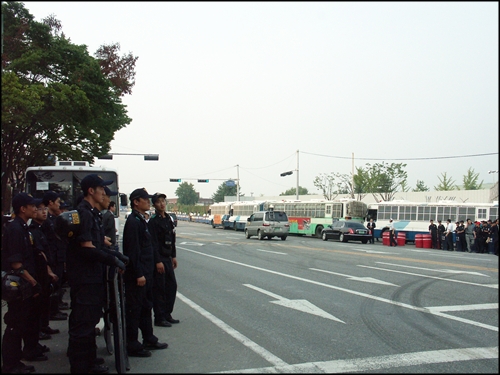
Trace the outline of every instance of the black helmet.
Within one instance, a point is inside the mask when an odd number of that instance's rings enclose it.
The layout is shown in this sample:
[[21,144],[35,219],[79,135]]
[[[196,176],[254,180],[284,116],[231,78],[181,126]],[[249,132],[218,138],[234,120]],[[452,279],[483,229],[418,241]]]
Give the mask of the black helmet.
[[2,299],[7,302],[26,299],[30,296],[31,292],[31,287],[28,281],[24,280],[20,275],[12,272],[8,272],[2,271]]
[[57,216],[55,220],[55,230],[58,236],[64,239],[69,239],[76,236],[79,232],[80,217],[77,210],[70,211],[64,212]]

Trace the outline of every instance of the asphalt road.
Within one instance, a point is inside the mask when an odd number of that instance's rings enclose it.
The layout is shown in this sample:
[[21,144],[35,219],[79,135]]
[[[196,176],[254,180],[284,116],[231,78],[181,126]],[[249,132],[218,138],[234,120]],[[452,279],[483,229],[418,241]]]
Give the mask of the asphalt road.
[[[259,241],[254,237],[246,240],[243,233],[215,228],[205,224],[180,221],[177,230],[177,248],[179,266],[177,270],[178,294],[173,316],[182,321],[170,328],[155,327],[155,334],[170,345],[168,349],[154,352],[151,358],[130,358],[131,373],[245,373],[325,373],[354,372],[381,373],[498,373],[498,257],[494,255],[461,253],[417,248],[412,245],[390,248],[380,244],[342,243],[312,238],[289,236],[285,242],[277,239]],[[65,354],[67,343],[67,322],[51,322],[51,327],[62,329],[61,333],[42,343],[50,347],[49,361],[34,363],[38,373],[69,373],[69,364]],[[106,353],[103,337],[98,337],[99,354],[115,374],[113,356]]]

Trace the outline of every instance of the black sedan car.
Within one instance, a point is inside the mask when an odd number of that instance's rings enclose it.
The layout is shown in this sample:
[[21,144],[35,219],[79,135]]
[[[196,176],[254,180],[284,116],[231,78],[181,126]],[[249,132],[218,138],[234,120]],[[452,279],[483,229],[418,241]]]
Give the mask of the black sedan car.
[[354,241],[361,241],[364,245],[370,240],[371,236],[370,231],[362,224],[358,222],[350,221],[337,221],[322,230],[321,234],[321,238],[325,241],[329,239],[337,239],[343,242]]

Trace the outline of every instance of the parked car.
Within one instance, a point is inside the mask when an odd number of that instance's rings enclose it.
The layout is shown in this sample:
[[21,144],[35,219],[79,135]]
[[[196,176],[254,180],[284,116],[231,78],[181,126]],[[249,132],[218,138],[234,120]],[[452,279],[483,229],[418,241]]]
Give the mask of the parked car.
[[175,227],[177,227],[178,219],[177,220],[177,215],[174,213],[169,212],[168,214],[169,214],[173,222]]
[[286,213],[282,211],[260,211],[252,214],[248,219],[244,230],[246,239],[249,239],[252,235],[256,235],[260,241],[266,237],[270,239],[276,236],[281,238],[281,240],[286,240],[287,236],[289,233],[289,226],[288,217]]
[[329,239],[337,239],[342,242],[355,241],[361,241],[364,245],[370,240],[371,236],[370,232],[362,223],[351,221],[337,221],[332,224],[326,227],[321,231],[321,237],[325,242]]

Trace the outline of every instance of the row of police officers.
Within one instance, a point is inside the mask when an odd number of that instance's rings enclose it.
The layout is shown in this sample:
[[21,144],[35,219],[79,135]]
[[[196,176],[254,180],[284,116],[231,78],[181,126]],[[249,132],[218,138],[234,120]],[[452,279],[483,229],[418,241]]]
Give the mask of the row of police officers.
[[[177,266],[175,246],[175,228],[170,217],[166,212],[166,196],[162,194],[151,195],[144,189],[135,189],[130,196],[132,211],[125,224],[123,235],[123,254],[105,237],[100,210],[106,197],[113,194],[107,187],[114,181],[106,181],[96,174],[90,174],[80,181],[83,196],[77,207],[79,224],[66,233],[65,263],[71,298],[71,311],[68,321],[68,332],[69,336],[67,352],[71,373],[105,373],[109,370],[103,359],[97,357],[96,332],[95,328],[102,316],[106,290],[106,266],[116,267],[123,276],[125,289],[126,333],[126,349],[129,356],[151,357],[151,350],[165,349],[169,344],[160,342],[153,332],[152,311],[154,307],[155,326],[167,327],[179,322],[171,316],[177,288],[174,271]],[[24,364],[21,360],[35,361],[48,359],[43,353],[47,348],[38,342],[41,325],[41,309],[49,304],[43,302],[50,293],[46,286],[61,279],[51,270],[59,265],[47,259],[47,237],[42,230],[42,225],[30,228],[28,224],[31,219],[36,224],[38,201],[26,193],[20,193],[13,198],[14,219],[4,228],[2,239],[2,270],[20,275],[31,286],[29,295],[8,302],[8,310],[4,317],[6,328],[2,342],[3,373],[29,373],[35,371],[34,366]],[[157,213],[150,221],[146,221],[145,214],[150,208],[150,198],[157,209]],[[139,339],[139,329],[142,335],[142,343]]]

